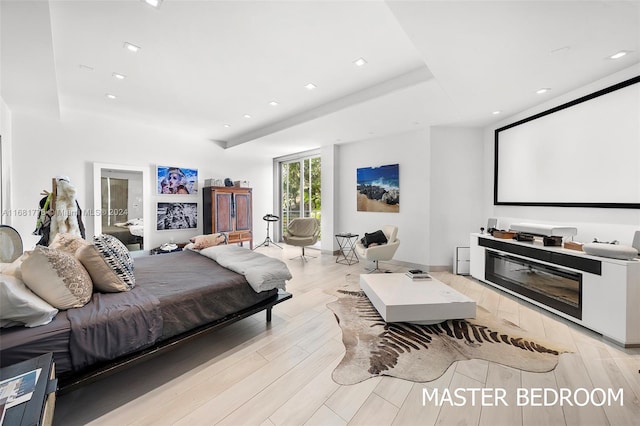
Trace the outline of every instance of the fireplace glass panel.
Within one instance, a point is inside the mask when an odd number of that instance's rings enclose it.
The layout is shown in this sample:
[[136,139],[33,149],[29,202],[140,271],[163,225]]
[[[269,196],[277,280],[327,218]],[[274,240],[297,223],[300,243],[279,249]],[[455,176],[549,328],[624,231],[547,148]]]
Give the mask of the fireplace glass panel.
[[581,294],[582,274],[566,270],[516,257],[510,256],[487,250],[486,265],[486,278],[490,281],[572,316],[581,319]]

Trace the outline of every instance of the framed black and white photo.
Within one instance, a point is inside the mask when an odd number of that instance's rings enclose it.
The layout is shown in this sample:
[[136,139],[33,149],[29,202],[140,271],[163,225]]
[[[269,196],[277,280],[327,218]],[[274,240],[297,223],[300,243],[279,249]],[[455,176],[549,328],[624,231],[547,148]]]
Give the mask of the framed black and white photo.
[[162,202],[157,204],[157,230],[193,229],[197,227],[197,203],[170,203]]

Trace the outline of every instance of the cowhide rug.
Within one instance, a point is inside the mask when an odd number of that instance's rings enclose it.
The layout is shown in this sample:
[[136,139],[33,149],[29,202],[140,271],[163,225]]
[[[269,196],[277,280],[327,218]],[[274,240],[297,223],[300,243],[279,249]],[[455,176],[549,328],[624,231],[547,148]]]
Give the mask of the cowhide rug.
[[476,319],[462,320],[450,320],[434,325],[419,325],[407,323],[385,323],[362,290],[353,291],[342,289],[331,292],[340,299],[327,305],[334,313],[342,331],[346,354],[333,373],[335,383],[346,385],[354,384],[379,375],[392,376],[417,382],[424,382],[434,380],[441,376],[453,362],[460,360],[481,359],[532,372],[545,372],[553,370],[557,365],[560,354],[569,351],[557,344],[538,338],[527,337],[526,331],[507,321],[495,317],[479,305]]

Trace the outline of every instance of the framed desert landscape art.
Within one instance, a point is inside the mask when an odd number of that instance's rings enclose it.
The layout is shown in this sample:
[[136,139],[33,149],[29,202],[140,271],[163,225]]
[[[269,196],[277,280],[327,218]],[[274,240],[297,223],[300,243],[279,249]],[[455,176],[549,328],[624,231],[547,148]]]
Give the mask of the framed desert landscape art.
[[400,205],[399,196],[399,164],[393,164],[375,167],[357,168],[357,211],[382,212],[399,212]]

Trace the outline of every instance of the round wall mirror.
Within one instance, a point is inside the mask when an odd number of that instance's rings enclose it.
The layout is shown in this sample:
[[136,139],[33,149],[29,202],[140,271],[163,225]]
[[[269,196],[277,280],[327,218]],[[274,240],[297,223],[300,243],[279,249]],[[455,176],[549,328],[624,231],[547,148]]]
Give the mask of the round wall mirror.
[[0,225],[0,263],[11,263],[23,254],[23,247],[22,240],[18,232],[13,228],[7,225]]

